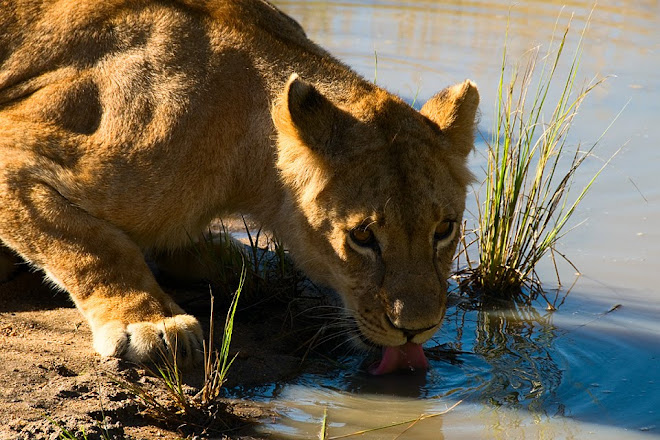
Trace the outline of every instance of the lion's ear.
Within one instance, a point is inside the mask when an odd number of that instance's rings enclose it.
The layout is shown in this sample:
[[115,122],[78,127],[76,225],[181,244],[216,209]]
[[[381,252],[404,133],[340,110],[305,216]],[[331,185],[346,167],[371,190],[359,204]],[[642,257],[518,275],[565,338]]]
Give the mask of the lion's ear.
[[273,111],[273,119],[277,130],[280,137],[286,137],[296,139],[315,152],[327,156],[331,156],[337,153],[336,133],[340,121],[345,114],[311,84],[301,79],[295,72],[289,79],[279,101]]
[[428,118],[437,125],[444,134],[448,137],[454,151],[466,156],[472,151],[474,143],[474,135],[476,128],[476,117],[479,101],[479,94],[476,86],[471,80],[467,80],[462,83],[451,86],[434,95],[421,109],[420,113]]

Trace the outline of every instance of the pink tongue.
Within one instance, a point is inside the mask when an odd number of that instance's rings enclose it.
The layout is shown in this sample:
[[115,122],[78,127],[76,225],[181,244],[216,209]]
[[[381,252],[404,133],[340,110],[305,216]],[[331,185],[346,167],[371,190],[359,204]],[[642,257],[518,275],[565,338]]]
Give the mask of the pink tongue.
[[410,342],[403,345],[395,347],[384,347],[382,360],[378,364],[374,363],[369,369],[369,373],[373,375],[381,375],[390,373],[399,370],[409,370],[413,371],[417,369],[428,369],[429,365],[428,361],[424,353],[421,345]]

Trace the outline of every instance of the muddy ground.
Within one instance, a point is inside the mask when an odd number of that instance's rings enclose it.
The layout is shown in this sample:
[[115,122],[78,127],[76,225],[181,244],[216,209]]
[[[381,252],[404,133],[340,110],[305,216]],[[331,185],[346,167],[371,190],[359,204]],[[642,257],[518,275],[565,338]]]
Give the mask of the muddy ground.
[[[81,314],[76,310],[66,293],[52,289],[44,283],[42,274],[21,268],[10,281],[0,285],[0,439],[55,439],[66,430],[80,438],[101,438],[124,439],[233,438],[254,438],[252,423],[264,418],[277,416],[257,403],[240,400],[221,401],[221,413],[230,413],[205,434],[203,428],[163,422],[151,418],[126,386],[117,384],[117,380],[139,385],[164,402],[168,401],[161,382],[147,373],[143,368],[113,359],[102,359],[92,350],[90,329]],[[266,301],[247,298],[237,316],[232,352],[238,354],[229,374],[227,388],[239,384],[248,386],[291,379],[301,372],[326,368],[327,363],[310,356],[304,343],[316,331],[306,322],[301,323],[294,317],[298,314],[290,301],[275,297]],[[199,318],[208,335],[210,311],[209,284],[184,285],[161,280],[164,287],[186,310]],[[201,386],[203,375],[201,368],[185,377],[187,394],[193,395]],[[228,303],[220,298],[216,303],[216,315],[223,317]],[[305,300],[321,303],[327,300],[323,295],[311,297]],[[305,332],[299,332],[295,325],[304,325]]]

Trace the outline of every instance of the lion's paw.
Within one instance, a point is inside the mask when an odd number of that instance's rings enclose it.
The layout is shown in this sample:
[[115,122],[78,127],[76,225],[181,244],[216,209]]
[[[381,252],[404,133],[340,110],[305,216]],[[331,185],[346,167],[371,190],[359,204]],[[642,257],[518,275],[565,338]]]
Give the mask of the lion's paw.
[[165,358],[168,362],[175,358],[178,365],[182,367],[189,367],[200,362],[203,356],[203,335],[198,320],[192,316],[183,314],[165,318],[156,322],[139,322],[127,324],[115,321],[106,324],[94,331],[94,348],[100,355],[108,357],[116,357],[139,363],[161,362]]

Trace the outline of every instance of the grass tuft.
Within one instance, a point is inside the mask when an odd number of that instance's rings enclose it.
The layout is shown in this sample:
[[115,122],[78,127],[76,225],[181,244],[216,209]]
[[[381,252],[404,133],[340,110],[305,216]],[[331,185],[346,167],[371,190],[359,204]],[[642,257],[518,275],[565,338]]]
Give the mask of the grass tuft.
[[568,231],[566,227],[579,204],[609,161],[603,165],[580,190],[574,191],[573,185],[577,171],[598,145],[603,136],[584,150],[579,144],[574,152],[569,152],[567,146],[568,135],[583,100],[606,79],[594,80],[582,87],[575,86],[586,33],[591,19],[590,14],[582,31],[565,76],[559,74],[571,25],[570,18],[560,38],[556,38],[559,17],[547,52],[542,54],[539,47],[528,52],[527,56],[510,70],[510,78],[505,78],[508,71],[507,46],[505,42],[498,88],[498,98],[492,138],[488,145],[487,177],[485,183],[485,201],[479,205],[477,238],[471,243],[464,238],[462,243],[465,254],[472,243],[476,243],[479,250],[479,265],[473,268],[468,257],[468,267],[458,274],[462,277],[462,286],[496,297],[531,299],[544,294],[534,266],[549,253],[553,259],[558,255],[572,265],[570,261],[555,248],[557,241]]
[[229,369],[236,357],[236,354],[232,357],[229,350],[233,333],[234,321],[236,311],[239,297],[244,285],[247,270],[244,268],[242,272],[240,282],[232,301],[225,320],[221,346],[219,351],[215,351],[213,346],[214,336],[214,298],[211,294],[211,307],[210,330],[208,347],[205,347],[205,361],[204,366],[205,378],[204,385],[196,397],[197,401],[203,406],[208,406],[214,403],[220,395],[223,386],[226,380]]
[[114,381],[133,396],[143,409],[144,415],[179,430],[189,430],[196,433],[223,432],[231,427],[227,420],[233,418],[223,411],[227,406],[219,398],[229,370],[235,357],[230,355],[230,347],[233,331],[233,324],[239,298],[245,282],[247,270],[244,266],[241,275],[240,282],[233,296],[225,321],[220,349],[216,350],[213,343],[214,337],[214,298],[211,294],[210,335],[204,349],[204,384],[197,393],[192,393],[190,388],[184,385],[183,376],[178,366],[175,348],[171,354],[162,353],[161,358],[152,369],[145,367],[162,386],[155,391],[139,382],[126,380],[115,377]]
[[[83,426],[78,427],[74,432],[71,432],[54,419],[47,417],[48,421],[60,432],[56,435],[58,440],[89,440],[88,434]],[[101,440],[111,440],[116,437],[111,435],[106,426],[102,426],[102,422],[97,422],[96,428],[99,432],[92,436],[91,438],[97,438]]]

